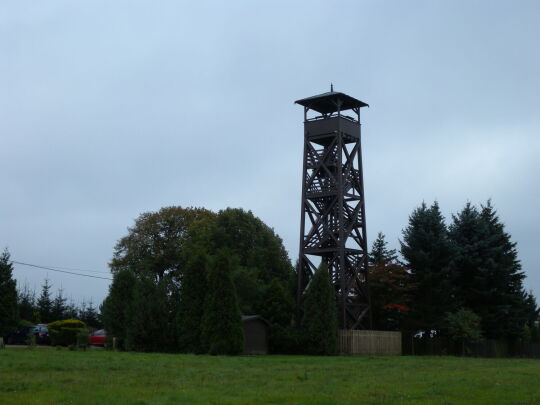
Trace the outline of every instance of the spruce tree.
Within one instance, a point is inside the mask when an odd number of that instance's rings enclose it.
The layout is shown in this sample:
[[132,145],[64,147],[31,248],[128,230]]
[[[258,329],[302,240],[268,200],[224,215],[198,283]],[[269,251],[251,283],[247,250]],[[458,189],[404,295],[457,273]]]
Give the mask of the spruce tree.
[[368,255],[369,259],[369,265],[374,265],[379,264],[385,262],[393,262],[397,261],[397,255],[395,249],[388,249],[388,243],[385,238],[385,236],[382,232],[378,232],[377,238],[373,243],[372,248]]
[[40,296],[37,301],[37,309],[39,313],[40,322],[44,323],[48,323],[54,321],[52,317],[52,307],[51,290],[52,286],[47,278],[46,278],[42,287]]
[[65,319],[76,319],[78,316],[80,312],[72,297],[71,297],[69,301],[66,305],[64,312]]
[[527,325],[532,329],[535,324],[539,321],[540,309],[537,304],[536,299],[532,291],[527,292],[523,291],[523,310]]
[[282,285],[278,279],[273,279],[267,288],[263,297],[262,307],[260,313],[264,319],[270,323],[269,349],[273,353],[289,353],[293,351],[296,343],[294,330],[292,327],[292,320],[294,307],[293,298],[289,293]]
[[238,299],[233,281],[231,277],[232,267],[232,261],[230,255],[230,251],[226,249],[220,249],[212,259],[209,267],[208,282],[208,289],[205,300],[204,312],[201,331],[201,339],[203,347],[211,354],[237,354],[241,352],[243,348],[243,329],[241,315],[238,303]]
[[81,320],[87,325],[94,328],[98,328],[102,326],[99,317],[98,312],[91,299],[87,305],[84,301],[81,307],[79,318]]
[[308,354],[319,355],[334,355],[337,351],[337,337],[338,329],[336,300],[334,288],[331,282],[326,263],[322,262],[312,278],[305,294],[303,309],[304,313],[302,321],[302,332],[305,349]]
[[63,295],[63,289],[60,288],[57,292],[57,294],[54,299],[52,303],[51,316],[54,321],[66,319],[67,299]]
[[26,283],[18,292],[18,297],[19,313],[21,320],[24,320],[30,322],[34,319],[34,314],[36,310],[35,297],[35,291],[31,291]]
[[[483,325],[485,329],[504,326],[500,330],[500,335],[513,339],[518,338],[521,334],[524,326],[530,318],[527,312],[527,294],[523,286],[525,275],[521,270],[521,264],[518,258],[516,243],[511,241],[511,237],[505,229],[489,199],[485,206],[481,208],[480,217],[486,226],[489,251],[487,261],[488,266],[493,274],[489,277],[488,284],[492,293],[490,302],[496,306],[496,310],[491,312],[483,320]],[[507,322],[501,322],[499,316],[505,316]]]
[[508,337],[513,338],[519,337],[527,320],[525,305],[526,298],[522,283],[524,276],[517,255],[516,244],[511,241],[490,202],[479,211],[468,202],[459,214],[453,216],[453,222],[450,227],[450,237],[455,247],[455,254],[452,261],[451,269],[455,275],[459,298],[464,306],[469,308],[480,316],[482,328],[486,337],[492,339]]
[[424,331],[430,333],[434,330],[439,334],[445,330],[445,314],[456,310],[455,294],[452,277],[449,266],[452,250],[445,223],[437,202],[432,205],[429,209],[424,203],[410,215],[408,227],[403,232],[403,240],[401,244],[401,252],[410,271],[411,295],[411,311],[409,315],[409,328],[413,331]]
[[179,308],[176,320],[178,335],[178,346],[181,352],[196,353],[202,352],[201,343],[201,327],[204,311],[204,303],[207,290],[207,257],[202,251],[198,251],[194,249],[184,268],[183,276],[180,288]]
[[13,266],[10,260],[10,254],[6,248],[0,256],[0,336],[5,337],[10,332],[17,328],[19,317],[17,298],[16,282],[13,278]]

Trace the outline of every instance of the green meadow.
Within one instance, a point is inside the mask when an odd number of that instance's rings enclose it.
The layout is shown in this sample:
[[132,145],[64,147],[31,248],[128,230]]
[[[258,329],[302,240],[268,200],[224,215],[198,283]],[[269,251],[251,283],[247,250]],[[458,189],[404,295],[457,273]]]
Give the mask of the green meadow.
[[170,354],[113,352],[101,350],[75,351],[48,349],[9,348],[0,352],[0,405],[22,404],[26,405],[39,404],[127,404],[131,405],[186,404],[442,404],[540,404],[540,361],[529,359],[488,359],[445,357],[328,357],[294,356],[220,357]]

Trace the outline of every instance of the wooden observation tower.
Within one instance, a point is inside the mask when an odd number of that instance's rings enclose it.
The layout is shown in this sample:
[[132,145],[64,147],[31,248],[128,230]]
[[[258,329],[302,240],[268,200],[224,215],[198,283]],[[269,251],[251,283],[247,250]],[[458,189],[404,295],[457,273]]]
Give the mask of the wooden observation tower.
[[366,235],[365,208],[361,147],[360,109],[369,105],[332,88],[329,92],[299,100],[294,103],[304,106],[304,140],[302,190],[298,284],[298,308],[300,309],[304,293],[309,286],[309,280],[322,260],[326,263],[335,289],[340,329],[364,329],[370,327],[369,294],[367,283],[368,253]]

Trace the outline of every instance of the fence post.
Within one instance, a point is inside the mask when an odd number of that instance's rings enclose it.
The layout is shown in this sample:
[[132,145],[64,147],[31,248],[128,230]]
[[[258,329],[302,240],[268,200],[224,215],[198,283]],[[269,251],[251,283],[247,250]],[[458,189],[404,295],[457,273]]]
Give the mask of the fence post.
[[4,341],[3,337],[0,337],[0,349],[4,349],[5,347]]
[[113,343],[112,341],[113,350],[116,350],[117,348],[117,338],[115,337],[113,337]]

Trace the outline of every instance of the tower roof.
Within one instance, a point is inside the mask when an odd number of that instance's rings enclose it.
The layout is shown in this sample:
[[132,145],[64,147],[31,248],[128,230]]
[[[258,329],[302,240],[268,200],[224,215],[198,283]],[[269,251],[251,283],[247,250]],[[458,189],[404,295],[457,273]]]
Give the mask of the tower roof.
[[340,111],[361,107],[365,107],[370,105],[357,99],[340,92],[329,91],[331,92],[328,92],[302,99],[295,101],[295,103],[303,106],[323,114],[332,113],[338,111],[338,105],[340,105]]

